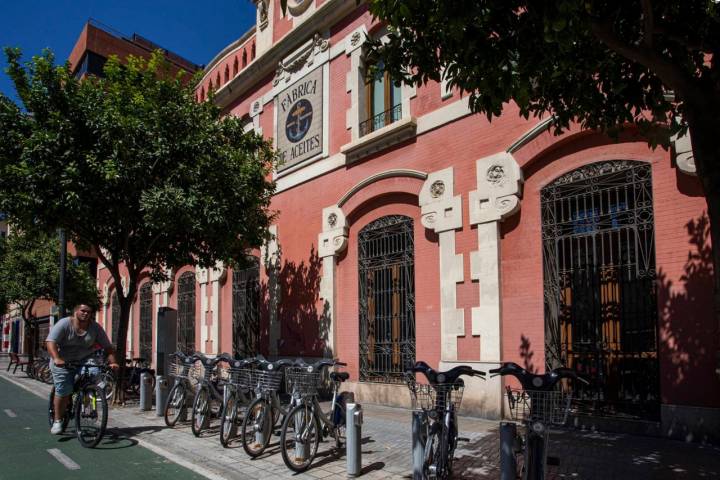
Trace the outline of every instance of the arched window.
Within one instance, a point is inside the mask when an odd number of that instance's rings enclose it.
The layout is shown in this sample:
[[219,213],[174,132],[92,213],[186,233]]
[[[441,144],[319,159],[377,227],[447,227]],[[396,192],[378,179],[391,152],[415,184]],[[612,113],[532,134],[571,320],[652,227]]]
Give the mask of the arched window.
[[359,232],[358,245],[359,279],[360,355],[360,381],[401,382],[405,368],[412,366],[415,361],[415,308],[414,285],[414,250],[413,219],[404,216],[394,215],[380,218],[366,226]]
[[117,347],[118,336],[121,317],[119,297],[118,299],[117,291],[115,291],[111,297],[111,342]]
[[200,94],[200,100],[201,102],[205,100],[205,92],[204,87],[201,87]]
[[208,94],[214,89],[212,79],[210,79],[208,87]]
[[226,83],[229,81],[230,77],[230,72],[229,67],[227,64],[225,68],[224,83]]
[[251,60],[254,60],[256,55],[256,50],[255,43],[252,43],[251,50]]
[[233,304],[233,353],[243,357],[255,356],[258,352],[259,332],[259,297],[260,293],[259,282],[259,260],[256,256],[250,259],[251,264],[248,268],[234,270],[232,280]]
[[246,67],[247,63],[247,51],[245,50],[243,50],[242,59],[242,66],[243,68]]
[[220,73],[219,70],[216,74],[216,88],[219,89],[221,85],[221,80]]
[[588,399],[588,405],[605,413],[659,418],[659,384],[654,224],[651,164],[627,161],[605,161],[587,165],[561,176],[541,190],[541,207],[544,277],[546,362],[548,368],[564,365],[603,380],[588,387],[576,385],[578,398]]
[[139,322],[139,356],[150,362],[152,358],[152,296],[151,283],[148,281],[141,286],[139,294],[140,313]]
[[196,321],[195,314],[195,276],[193,272],[186,272],[178,279],[178,309],[177,313],[178,317],[178,350],[187,353],[191,353],[195,351],[195,325]]
[[238,62],[237,55],[234,59],[233,68],[233,77],[237,75],[238,73]]

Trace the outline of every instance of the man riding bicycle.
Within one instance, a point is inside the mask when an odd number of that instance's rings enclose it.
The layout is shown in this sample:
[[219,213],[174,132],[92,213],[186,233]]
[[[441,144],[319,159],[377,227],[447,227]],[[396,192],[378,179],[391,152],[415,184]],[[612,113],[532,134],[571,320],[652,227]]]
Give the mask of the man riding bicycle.
[[68,368],[64,363],[69,362],[75,363],[83,361],[95,353],[96,345],[104,349],[108,357],[109,366],[114,369],[119,368],[114,354],[115,350],[106,333],[101,326],[92,320],[93,308],[85,304],[80,304],[74,308],[72,316],[63,318],[54,325],[50,331],[46,340],[47,348],[51,358],[50,366],[55,387],[54,408],[54,420],[50,433],[56,435],[62,434],[63,428],[63,423],[62,419],[73,391],[76,369]]

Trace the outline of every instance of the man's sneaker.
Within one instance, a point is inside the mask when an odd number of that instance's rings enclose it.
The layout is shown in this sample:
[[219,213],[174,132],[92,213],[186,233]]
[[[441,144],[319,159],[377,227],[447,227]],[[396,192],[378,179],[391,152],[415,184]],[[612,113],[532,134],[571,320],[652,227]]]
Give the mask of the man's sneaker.
[[52,425],[50,432],[51,434],[55,435],[59,435],[63,433],[63,422],[60,420],[55,420]]

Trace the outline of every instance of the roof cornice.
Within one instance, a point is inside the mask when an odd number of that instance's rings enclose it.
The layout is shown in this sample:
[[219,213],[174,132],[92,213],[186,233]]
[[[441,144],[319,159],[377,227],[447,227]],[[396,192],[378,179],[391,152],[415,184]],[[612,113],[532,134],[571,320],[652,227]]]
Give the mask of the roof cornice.
[[228,107],[231,102],[251,88],[261,79],[276,70],[279,62],[295,48],[317,32],[327,29],[349,14],[359,6],[357,0],[328,0],[315,11],[312,16],[293,29],[263,54],[259,56],[237,75],[215,93],[214,102],[222,108]]

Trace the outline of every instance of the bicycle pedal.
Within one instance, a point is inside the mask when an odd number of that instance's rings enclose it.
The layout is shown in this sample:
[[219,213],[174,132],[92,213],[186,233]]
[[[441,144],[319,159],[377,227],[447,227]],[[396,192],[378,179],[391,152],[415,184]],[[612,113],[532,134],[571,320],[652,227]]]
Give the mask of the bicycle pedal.
[[560,465],[560,461],[559,457],[549,456],[548,456],[546,460],[547,465],[552,466],[558,466]]
[[457,440],[457,442],[469,442],[470,440],[469,438],[465,437],[459,437],[455,440]]

